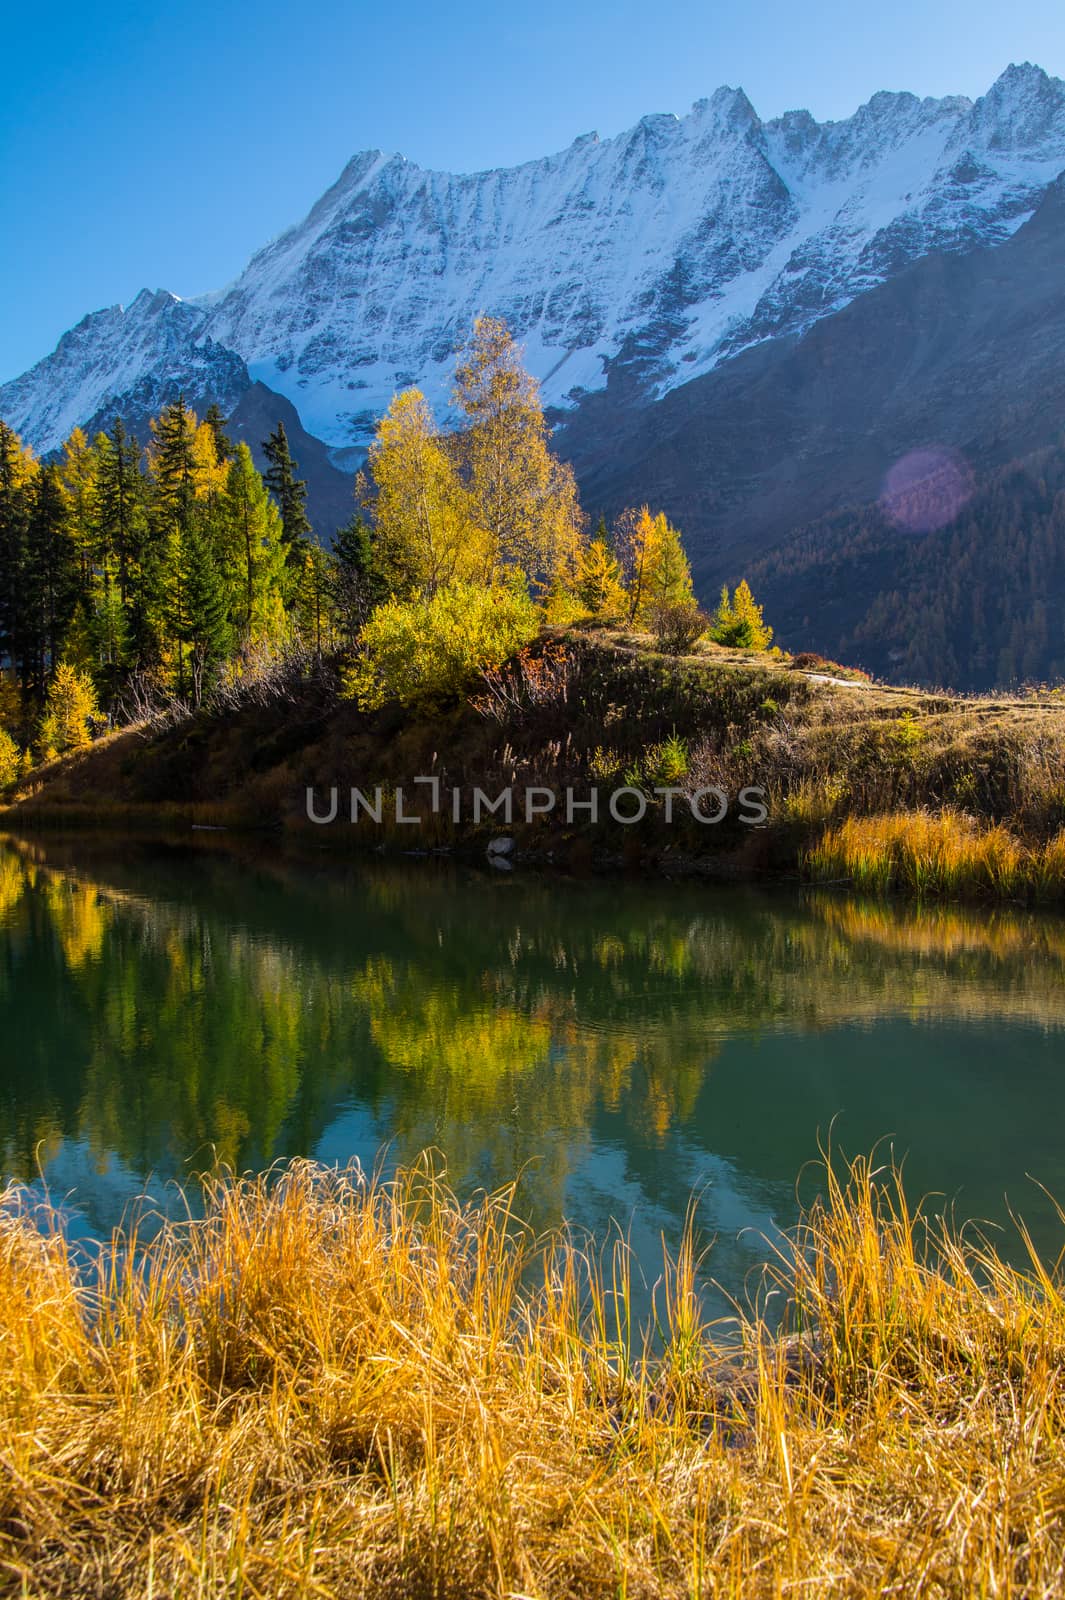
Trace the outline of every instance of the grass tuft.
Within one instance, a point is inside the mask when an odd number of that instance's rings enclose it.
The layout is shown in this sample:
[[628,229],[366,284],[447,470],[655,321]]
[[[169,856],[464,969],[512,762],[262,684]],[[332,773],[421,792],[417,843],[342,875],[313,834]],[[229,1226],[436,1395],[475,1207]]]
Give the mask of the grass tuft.
[[1060,1276],[1034,1257],[1024,1272],[1007,1266],[984,1244],[911,1212],[896,1171],[826,1165],[818,1198],[769,1273],[786,1315],[771,1328],[752,1311],[725,1329],[705,1322],[693,1227],[655,1291],[657,1343],[632,1332],[630,1257],[623,1243],[594,1261],[563,1234],[536,1242],[514,1217],[511,1189],[461,1206],[426,1158],[387,1182],[301,1163],[264,1177],[212,1181],[203,1217],[115,1239],[90,1273],[77,1264],[51,1211],[31,1213],[22,1192],[9,1190],[0,1213],[0,1591],[48,1596],[673,1596],[1061,1594],[1065,1577],[1065,1307]]
[[984,826],[964,814],[948,810],[937,815],[924,811],[869,817],[849,817],[827,828],[817,843],[803,855],[803,869],[809,877],[818,882],[848,881],[861,892],[876,894],[895,892],[920,898],[978,896],[1051,902],[1065,899],[1065,833],[1059,833],[1044,844],[1023,844],[1002,825]]

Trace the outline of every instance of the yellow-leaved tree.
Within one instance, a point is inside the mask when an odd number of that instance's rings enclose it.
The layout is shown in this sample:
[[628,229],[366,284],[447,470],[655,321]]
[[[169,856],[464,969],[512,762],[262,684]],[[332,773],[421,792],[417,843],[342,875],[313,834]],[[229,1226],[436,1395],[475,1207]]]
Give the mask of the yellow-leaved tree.
[[372,515],[376,532],[374,552],[378,568],[392,590],[401,594],[422,591],[429,593],[454,580],[490,582],[494,570],[489,542],[476,526],[471,500],[460,480],[454,463],[436,429],[430,408],[422,392],[412,388],[397,394],[379,424],[369,454],[369,480],[360,479],[360,489]]
[[78,559],[82,591],[88,592],[96,552],[98,512],[99,454],[80,427],[75,427],[64,444],[60,473],[67,504],[71,534]]
[[0,789],[14,782],[20,773],[20,753],[17,745],[6,729],[0,726]]
[[452,443],[471,502],[473,522],[487,536],[493,570],[518,569],[538,588],[547,588],[556,579],[572,580],[581,543],[583,521],[572,470],[552,455],[537,382],[522,366],[522,352],[504,321],[480,316],[456,368],[453,402],[461,412],[462,428]]
[[654,513],[645,505],[638,510],[631,509],[622,513],[615,526],[615,539],[628,589],[630,621],[647,625],[653,622],[655,613],[666,608],[695,606],[690,566],[678,530],[672,526],[664,513]]
[[742,580],[730,598],[727,586],[723,586],[719,603],[710,630],[710,637],[719,645],[763,651],[769,649],[774,630],[764,622],[762,607],[757,604],[746,580]]
[[589,614],[604,621],[619,620],[628,614],[629,600],[622,583],[618,562],[603,537],[598,536],[581,549],[578,557],[574,593]]
[[38,740],[42,758],[47,760],[67,751],[83,747],[91,742],[90,720],[100,715],[96,694],[91,678],[69,662],[59,662],[47,694],[40,726]]

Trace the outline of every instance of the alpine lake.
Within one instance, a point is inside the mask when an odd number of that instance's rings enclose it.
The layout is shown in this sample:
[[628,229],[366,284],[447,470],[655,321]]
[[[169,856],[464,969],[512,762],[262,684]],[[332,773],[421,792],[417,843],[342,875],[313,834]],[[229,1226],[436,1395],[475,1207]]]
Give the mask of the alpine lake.
[[276,844],[205,835],[171,843],[43,835],[0,841],[0,1177],[59,1203],[72,1238],[103,1239],[130,1213],[173,1213],[195,1203],[195,1175],[219,1162],[241,1173],[299,1156],[387,1171],[428,1149],[462,1197],[518,1179],[513,1210],[538,1231],[566,1223],[593,1248],[623,1234],[635,1254],[644,1304],[694,1204],[708,1295],[719,1310],[750,1292],[777,1237],[818,1189],[819,1148],[902,1159],[908,1197],[982,1229],[1008,1259],[1025,1259],[1015,1218],[1022,1217],[1038,1250],[1053,1262],[1065,1238],[1053,1197],[1065,1199],[1065,921],[1018,911],[861,902],[836,892],[758,891],[645,878],[566,878],[421,860],[286,855]]

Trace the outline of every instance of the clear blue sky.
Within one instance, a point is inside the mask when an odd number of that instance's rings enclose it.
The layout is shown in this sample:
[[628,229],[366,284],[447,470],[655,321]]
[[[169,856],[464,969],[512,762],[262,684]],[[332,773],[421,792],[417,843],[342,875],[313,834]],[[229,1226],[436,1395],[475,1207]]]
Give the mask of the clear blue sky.
[[189,295],[222,285],[237,273],[253,249],[302,216],[357,149],[396,149],[422,165],[464,171],[512,163],[562,148],[584,131],[613,135],[651,111],[679,112],[722,83],[742,86],[763,117],[804,105],[819,118],[846,116],[880,87],[923,94],[982,93],[1010,61],[1031,60],[1065,77],[1065,6],[1061,0],[900,0],[875,7],[846,0],[549,0],[409,0],[403,5],[346,0],[193,0],[179,8],[96,0],[15,0],[6,17],[0,75],[0,381],[14,375],[48,352],[64,330],[89,310],[131,298],[143,285]]

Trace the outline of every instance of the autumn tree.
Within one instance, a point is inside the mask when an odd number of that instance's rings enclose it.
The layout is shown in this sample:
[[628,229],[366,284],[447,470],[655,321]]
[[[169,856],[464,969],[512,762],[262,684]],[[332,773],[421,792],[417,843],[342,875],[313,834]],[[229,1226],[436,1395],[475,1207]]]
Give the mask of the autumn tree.
[[690,568],[679,533],[669,522],[664,513],[654,513],[645,506],[637,510],[631,508],[622,513],[615,524],[615,542],[629,597],[630,621],[648,623],[656,610],[665,606],[695,605]]
[[489,541],[475,523],[473,501],[461,482],[453,460],[437,432],[429,405],[421,391],[411,388],[396,395],[380,421],[369,454],[369,480],[361,480],[360,491],[374,521],[376,561],[391,590],[402,595],[422,590],[430,593],[455,579],[489,582],[493,574],[493,552]]
[[627,614],[628,598],[622,585],[619,564],[601,533],[579,552],[574,591],[581,603],[593,616],[606,620],[618,620]]
[[727,585],[722,588],[719,604],[711,625],[710,636],[717,643],[724,646],[762,651],[768,649],[773,636],[773,630],[764,622],[763,608],[756,603],[747,581],[742,579],[730,598]]
[[78,555],[81,592],[88,594],[98,538],[97,516],[98,512],[99,458],[96,450],[80,427],[76,427],[64,443],[60,468],[61,480],[69,502],[70,526]]
[[20,767],[20,754],[18,746],[6,729],[0,726],[0,790],[14,782],[18,776]]
[[471,521],[487,537],[487,558],[494,573],[504,567],[517,568],[541,587],[560,574],[572,575],[581,541],[582,521],[572,470],[552,455],[537,383],[522,365],[521,351],[504,321],[480,316],[456,369],[453,402],[459,410],[463,429],[454,437],[453,448],[471,504]]
[[39,732],[39,744],[44,760],[86,745],[91,741],[91,720],[99,715],[96,693],[90,677],[69,662],[60,662],[56,668],[47,696]]

